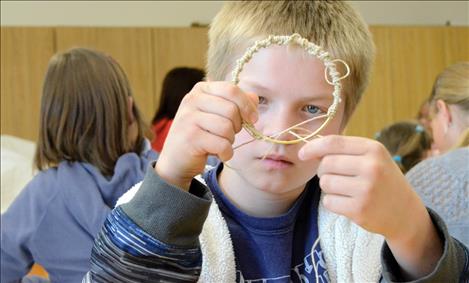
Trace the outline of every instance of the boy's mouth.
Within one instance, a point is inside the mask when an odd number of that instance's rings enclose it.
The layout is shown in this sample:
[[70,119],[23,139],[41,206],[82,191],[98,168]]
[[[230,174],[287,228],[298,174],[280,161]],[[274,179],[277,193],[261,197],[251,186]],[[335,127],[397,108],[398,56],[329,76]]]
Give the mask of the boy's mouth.
[[293,166],[293,162],[289,161],[285,156],[271,154],[264,157],[259,158],[262,162],[263,165],[270,169],[284,169]]

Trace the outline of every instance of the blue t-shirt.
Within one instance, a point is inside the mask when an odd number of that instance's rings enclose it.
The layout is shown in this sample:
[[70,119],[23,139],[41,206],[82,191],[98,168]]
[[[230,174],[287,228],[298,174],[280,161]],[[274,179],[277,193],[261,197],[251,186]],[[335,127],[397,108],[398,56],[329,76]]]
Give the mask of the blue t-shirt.
[[[241,211],[229,201],[218,185],[217,176],[223,165],[221,164],[216,168],[205,173],[204,178],[212,192],[217,203],[227,223],[233,244],[236,261],[237,277],[237,282],[263,283],[294,282],[316,282],[311,253],[311,249],[318,236],[317,221],[318,206],[320,197],[319,180],[316,176],[308,182],[305,190],[287,213],[277,217],[269,218],[262,218],[250,216]],[[328,282],[328,275],[319,243],[314,250],[314,256],[319,276],[319,282]]]

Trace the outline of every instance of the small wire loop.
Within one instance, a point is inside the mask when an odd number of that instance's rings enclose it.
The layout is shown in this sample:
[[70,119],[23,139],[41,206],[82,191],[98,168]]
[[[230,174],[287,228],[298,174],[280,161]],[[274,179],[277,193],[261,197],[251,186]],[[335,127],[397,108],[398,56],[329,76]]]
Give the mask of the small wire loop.
[[[338,81],[342,80],[349,76],[350,74],[350,68],[346,62],[344,60],[340,59],[335,59],[330,62],[339,62],[343,64],[346,68],[346,73],[342,76],[337,78]],[[326,82],[330,84],[330,85],[334,85],[334,82],[331,82],[328,77],[327,75],[328,67],[330,67],[326,65],[325,72],[325,78]],[[337,73],[338,75],[338,72]]]

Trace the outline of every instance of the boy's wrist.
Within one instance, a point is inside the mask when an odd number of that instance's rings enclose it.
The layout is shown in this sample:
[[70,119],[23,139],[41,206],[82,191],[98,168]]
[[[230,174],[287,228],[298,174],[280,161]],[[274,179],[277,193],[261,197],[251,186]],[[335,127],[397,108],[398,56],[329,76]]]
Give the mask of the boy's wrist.
[[443,244],[441,239],[438,234],[437,230],[426,208],[420,203],[417,209],[412,212],[406,220],[402,230],[390,237],[386,237],[386,241],[401,269],[402,273],[404,279],[409,280],[415,279],[429,274],[434,268],[443,253]]
[[426,209],[416,194],[411,194],[411,197],[407,198],[407,201],[404,202],[402,207],[413,208],[412,209],[397,211],[395,213],[397,216],[397,222],[395,226],[391,228],[388,234],[384,235],[388,244],[389,242],[398,243],[402,245],[407,243],[411,243],[415,241],[419,238],[420,232],[424,226],[422,219],[429,218],[428,213]]
[[181,177],[176,175],[174,171],[175,170],[170,170],[170,167],[165,165],[164,161],[160,159],[156,164],[155,163],[154,169],[157,175],[163,180],[169,184],[182,189],[185,191],[189,191],[189,188],[192,181],[193,177],[187,178]]

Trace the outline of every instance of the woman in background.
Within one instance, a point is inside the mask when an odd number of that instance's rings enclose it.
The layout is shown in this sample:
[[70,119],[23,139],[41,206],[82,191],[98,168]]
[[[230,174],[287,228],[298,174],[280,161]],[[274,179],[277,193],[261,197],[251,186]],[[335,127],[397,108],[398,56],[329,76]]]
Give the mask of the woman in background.
[[[90,257],[94,239],[118,198],[132,186],[143,179],[144,173],[150,162],[157,157],[150,144],[143,136],[144,124],[132,96],[132,91],[125,73],[116,61],[106,54],[88,49],[76,48],[51,57],[44,82],[41,101],[40,128],[35,157],[35,165],[40,171],[24,189],[1,217],[1,282],[20,282],[34,263],[38,263],[46,269],[52,282],[80,282],[90,266]],[[26,283],[28,278],[23,278]]]
[[378,133],[376,139],[383,144],[390,153],[396,163],[400,168],[404,174],[421,161],[427,158],[431,149],[431,143],[432,143],[430,135],[423,126],[416,122],[410,121],[402,122],[395,123],[385,128]]
[[407,176],[410,183],[417,191],[427,206],[435,210],[447,223],[450,233],[467,246],[469,246],[469,151],[468,143],[469,139],[469,61],[448,66],[436,79],[430,99],[431,111],[431,125],[434,142],[434,147],[443,155],[425,160],[408,172]]
[[152,143],[152,147],[156,152],[161,152],[167,135],[180,104],[183,98],[193,87],[196,83],[203,80],[205,76],[205,74],[203,70],[195,68],[181,67],[177,67],[167,73],[164,79],[161,94],[161,100],[160,105],[152,120],[152,129],[154,136]]

